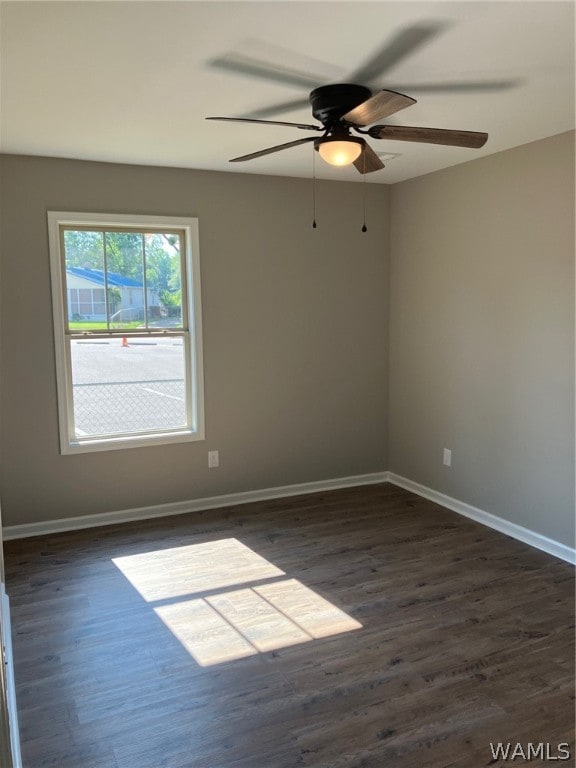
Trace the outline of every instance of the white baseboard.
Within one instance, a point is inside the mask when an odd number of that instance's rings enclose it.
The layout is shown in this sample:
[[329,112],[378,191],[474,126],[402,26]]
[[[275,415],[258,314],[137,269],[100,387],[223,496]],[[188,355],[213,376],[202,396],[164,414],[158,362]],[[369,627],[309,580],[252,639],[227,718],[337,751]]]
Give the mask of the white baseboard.
[[62,519],[10,526],[3,528],[3,539],[8,540],[121,523],[211,509],[350,487],[389,482],[405,489],[458,513],[570,563],[576,565],[576,550],[540,534],[391,472],[384,471],[375,473],[324,480],[202,498],[198,499]]
[[184,501],[69,518],[10,526],[3,528],[3,539],[7,540],[30,537],[80,529],[96,527],[145,519],[182,514],[190,512],[245,504],[260,501],[364,485],[383,483],[389,479],[387,471],[368,474],[338,478],[223,495]]
[[403,477],[390,472],[388,472],[388,481],[451,510],[485,525],[572,564],[576,564],[576,549],[572,548],[524,527],[487,512]]

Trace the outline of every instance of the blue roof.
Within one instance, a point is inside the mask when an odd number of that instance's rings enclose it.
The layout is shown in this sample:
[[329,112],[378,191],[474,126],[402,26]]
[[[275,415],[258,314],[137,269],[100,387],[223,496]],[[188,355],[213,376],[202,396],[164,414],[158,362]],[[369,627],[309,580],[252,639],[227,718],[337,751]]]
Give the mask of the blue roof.
[[[66,272],[71,275],[86,279],[100,286],[105,286],[105,280],[103,270],[75,267],[67,267]],[[114,272],[107,272],[107,280],[108,286],[127,287],[143,287],[143,283],[136,280]]]

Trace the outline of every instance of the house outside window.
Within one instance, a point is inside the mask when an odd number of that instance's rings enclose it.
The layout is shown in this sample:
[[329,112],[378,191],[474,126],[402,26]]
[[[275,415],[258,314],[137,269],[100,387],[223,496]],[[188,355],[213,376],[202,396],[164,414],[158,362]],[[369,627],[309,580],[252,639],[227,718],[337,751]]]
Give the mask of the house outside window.
[[204,439],[201,316],[198,229],[196,219],[186,218],[48,212],[61,453],[75,453]]
[[[88,320],[107,321],[107,311],[105,289],[112,286],[118,289],[116,295],[109,291],[110,317],[113,322],[121,316],[125,319],[144,320],[144,285],[136,279],[118,273],[87,267],[66,266],[66,281],[68,296],[68,319],[72,321]],[[150,317],[160,317],[162,304],[157,290],[147,287],[147,299],[146,303]],[[138,318],[137,310],[141,310]]]

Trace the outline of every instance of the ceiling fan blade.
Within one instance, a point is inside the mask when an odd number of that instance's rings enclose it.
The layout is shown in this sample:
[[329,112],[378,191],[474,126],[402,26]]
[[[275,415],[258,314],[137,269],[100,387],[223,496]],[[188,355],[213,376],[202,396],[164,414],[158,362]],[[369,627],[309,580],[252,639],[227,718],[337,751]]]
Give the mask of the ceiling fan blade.
[[375,152],[365,141],[364,143],[364,147],[360,156],[355,160],[353,164],[360,174],[366,174],[385,168],[384,164]]
[[275,125],[294,127],[305,130],[323,131],[323,128],[315,125],[289,122],[275,121],[271,121],[253,118],[243,118],[221,117],[207,117],[206,120],[211,120],[235,122],[254,123],[260,124]]
[[365,126],[391,115],[403,109],[416,103],[416,100],[397,92],[388,90],[381,90],[371,97],[342,116],[342,119],[350,123],[360,126]]
[[518,87],[522,81],[518,80],[474,81],[468,81],[437,83],[419,83],[399,86],[395,85],[394,88],[400,90],[408,90],[412,92],[432,93],[437,92],[483,92],[500,91]]
[[485,144],[488,138],[488,133],[429,128],[401,126],[374,126],[368,130],[372,138],[417,142],[472,148],[480,148]]
[[408,56],[421,46],[442,32],[447,25],[440,22],[430,22],[413,25],[399,32],[363,65],[354,71],[348,78],[348,82],[356,82],[367,84],[375,81],[394,66],[402,59]]
[[263,118],[289,112],[307,107],[310,108],[310,103],[309,98],[304,98],[275,104],[259,109],[254,110],[251,112],[246,114],[246,117],[256,117]]
[[286,67],[270,62],[263,61],[241,53],[232,53],[213,59],[208,63],[213,67],[233,72],[237,74],[244,75],[310,89],[321,84],[313,74]]
[[275,146],[249,154],[231,159],[229,162],[242,162],[280,151],[316,140],[313,136],[307,138],[301,139]]

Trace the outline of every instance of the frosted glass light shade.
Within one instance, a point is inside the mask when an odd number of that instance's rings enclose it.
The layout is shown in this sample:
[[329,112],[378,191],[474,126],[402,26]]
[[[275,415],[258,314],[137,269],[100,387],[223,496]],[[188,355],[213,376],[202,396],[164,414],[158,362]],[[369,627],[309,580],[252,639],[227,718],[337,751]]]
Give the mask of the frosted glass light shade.
[[323,160],[332,165],[339,166],[344,166],[353,163],[360,155],[362,150],[362,146],[360,142],[352,140],[327,140],[319,144],[318,150]]

